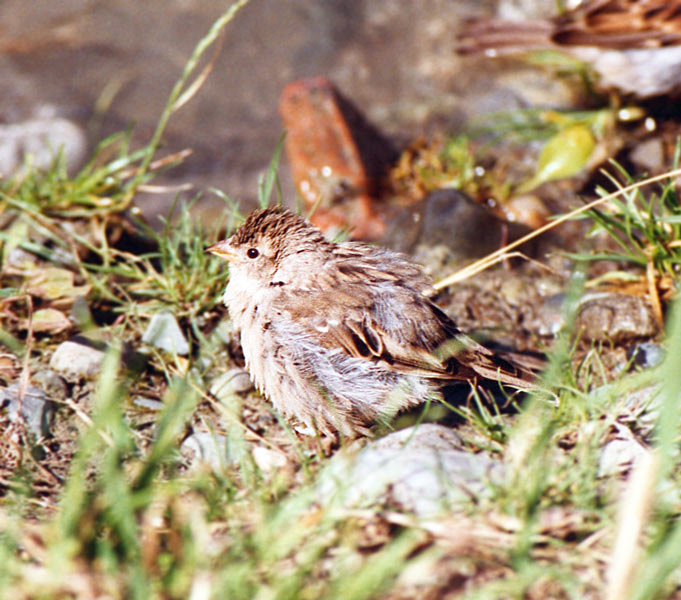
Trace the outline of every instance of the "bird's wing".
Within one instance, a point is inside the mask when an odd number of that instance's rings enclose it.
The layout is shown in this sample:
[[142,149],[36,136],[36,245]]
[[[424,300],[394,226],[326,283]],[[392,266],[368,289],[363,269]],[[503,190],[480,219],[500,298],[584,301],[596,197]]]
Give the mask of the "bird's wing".
[[532,50],[549,49],[564,50],[568,47],[594,46],[606,49],[648,49],[681,45],[681,2],[677,0],[668,0],[664,2],[657,0],[585,0],[577,7],[551,19],[514,21],[496,18],[476,19],[467,22],[458,37],[456,49],[459,54],[475,54],[493,49],[497,54]]
[[583,2],[577,7],[554,19],[555,26],[552,36],[553,40],[559,44],[578,46],[597,46],[614,49],[624,49],[640,48],[647,49],[681,44],[680,17],[681,2],[677,0],[669,0],[662,2],[655,0],[593,0],[588,2]]
[[278,309],[287,311],[291,320],[323,347],[341,349],[350,356],[383,363],[396,371],[440,380],[472,380],[483,378],[527,388],[530,382],[523,370],[496,356],[493,352],[462,333],[450,318],[419,291],[430,286],[418,267],[406,261],[397,265],[391,260],[391,271],[382,270],[372,255],[364,255],[359,262],[340,260],[321,275],[317,285],[310,289],[286,291],[278,305]]

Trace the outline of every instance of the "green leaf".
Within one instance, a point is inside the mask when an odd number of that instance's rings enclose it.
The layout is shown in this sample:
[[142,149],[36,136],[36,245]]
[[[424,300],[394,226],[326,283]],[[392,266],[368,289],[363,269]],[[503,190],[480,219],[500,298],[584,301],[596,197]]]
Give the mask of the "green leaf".
[[525,193],[548,181],[575,176],[585,167],[595,148],[596,141],[589,127],[584,124],[577,124],[561,130],[546,143],[540,155],[537,170],[534,176],[518,188],[517,193]]

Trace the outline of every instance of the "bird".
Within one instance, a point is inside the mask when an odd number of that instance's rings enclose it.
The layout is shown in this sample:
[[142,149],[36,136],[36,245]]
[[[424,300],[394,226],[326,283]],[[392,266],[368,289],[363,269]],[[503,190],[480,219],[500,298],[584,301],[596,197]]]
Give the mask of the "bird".
[[382,247],[351,241],[337,243],[326,239],[321,231],[299,215],[277,206],[254,210],[231,236],[208,247],[206,251],[229,262],[229,280],[222,297],[242,346],[246,366],[255,385],[281,414],[300,423],[304,431],[334,438],[339,434],[349,439],[372,435],[371,427],[378,422],[387,423],[397,412],[429,401],[442,399],[442,388],[449,383],[490,380],[522,390],[532,387],[530,371],[498,356],[494,352],[463,333],[448,316],[427,297],[433,286],[421,267],[402,254]]
[[614,91],[642,100],[665,95],[679,95],[681,91],[681,0],[583,0],[578,6],[550,19],[513,21],[495,18],[470,20],[459,35],[456,49],[459,54],[485,53],[492,56],[504,53],[549,49],[561,51],[589,65],[598,75],[597,86],[603,90]]

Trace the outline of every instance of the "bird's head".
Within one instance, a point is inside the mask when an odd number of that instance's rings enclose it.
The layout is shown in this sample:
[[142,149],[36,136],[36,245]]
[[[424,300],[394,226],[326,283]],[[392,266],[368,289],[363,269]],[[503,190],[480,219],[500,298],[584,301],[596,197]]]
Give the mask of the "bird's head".
[[297,263],[303,264],[306,255],[313,252],[318,253],[330,247],[331,243],[326,240],[320,230],[299,216],[289,211],[276,207],[253,211],[231,237],[210,246],[206,251],[230,262],[230,278],[238,277],[270,283],[276,282],[277,274],[282,275]]

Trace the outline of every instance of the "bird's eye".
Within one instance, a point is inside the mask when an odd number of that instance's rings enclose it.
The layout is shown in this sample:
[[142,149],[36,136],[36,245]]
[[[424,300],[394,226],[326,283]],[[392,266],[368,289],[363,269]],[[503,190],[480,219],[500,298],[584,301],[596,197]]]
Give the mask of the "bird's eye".
[[259,255],[259,251],[255,248],[249,248],[247,251],[247,255],[250,259],[254,259],[258,257]]

